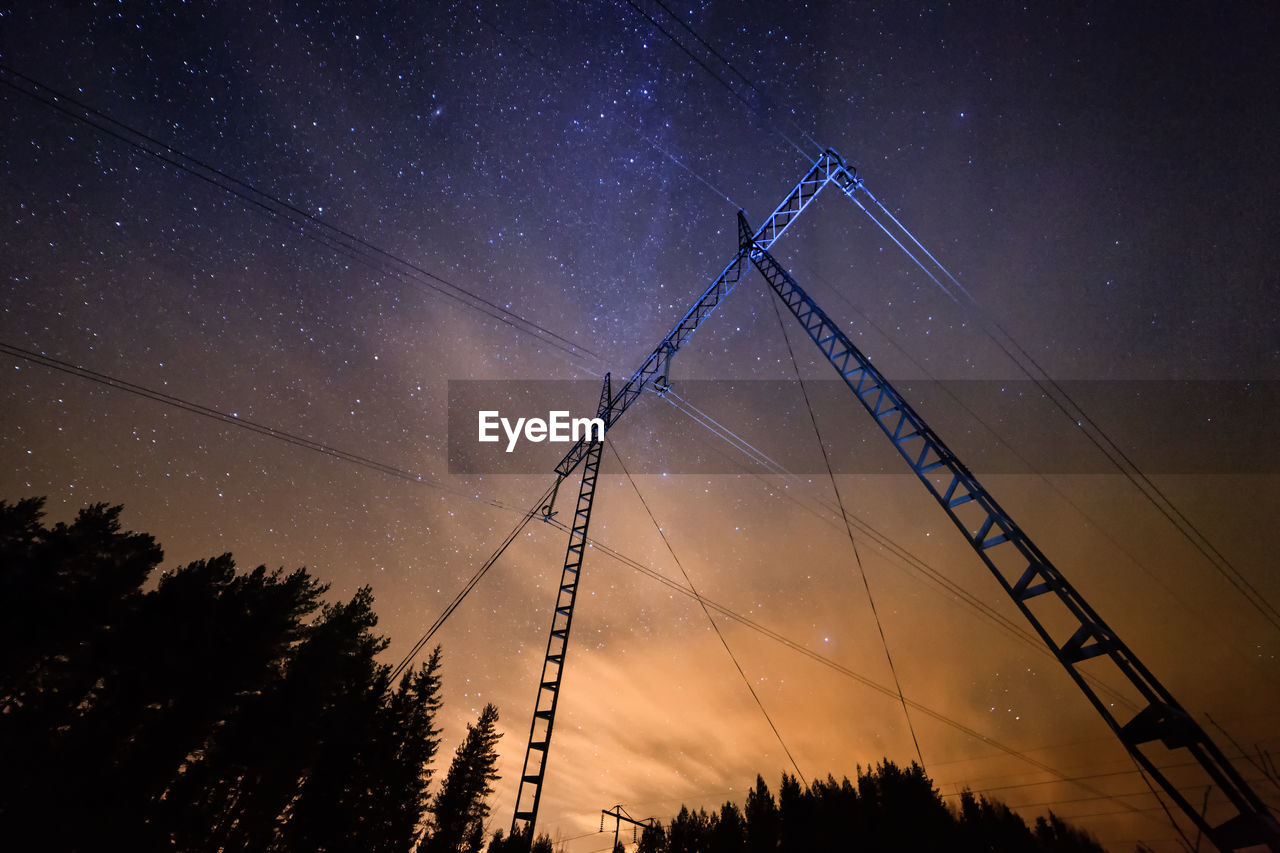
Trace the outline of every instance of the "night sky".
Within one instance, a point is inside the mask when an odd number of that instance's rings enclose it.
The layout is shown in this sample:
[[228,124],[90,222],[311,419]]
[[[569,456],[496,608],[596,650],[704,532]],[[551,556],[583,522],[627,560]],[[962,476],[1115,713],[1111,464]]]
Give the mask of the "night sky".
[[[829,145],[982,306],[954,302],[832,188],[773,247],[776,255],[891,379],[1027,381],[986,330],[999,323],[1054,380],[1161,380],[1160,388],[1194,387],[1196,473],[1153,469],[1152,480],[1269,603],[1280,602],[1271,532],[1280,513],[1280,466],[1217,468],[1216,423],[1260,443],[1275,441],[1275,394],[1242,414],[1234,402],[1280,381],[1278,12],[1267,4],[768,4],[590,0],[560,3],[27,3],[0,13],[0,270],[0,499],[46,494],[51,522],[95,501],[124,504],[126,525],[158,536],[170,566],[232,550],[242,566],[308,566],[342,598],[369,583],[396,663],[553,479],[546,474],[460,476],[449,473],[446,399],[449,380],[618,380],[632,373],[736,251],[736,209],[759,224]],[[587,554],[539,824],[577,853],[607,848],[598,812],[619,802],[638,818],[744,798],[758,771],[772,786],[791,764],[697,603],[597,549]],[[609,432],[636,485],[606,448],[591,535],[644,568],[686,582],[636,490],[701,594],[871,681],[894,683],[826,472],[807,413],[753,432],[751,410],[703,408],[770,455],[805,447],[812,464],[797,478],[661,473],[656,439],[751,463],[675,408],[647,395]],[[1117,742],[1050,656],[1016,639],[902,557],[858,531],[859,552],[905,697],[948,718],[911,714],[926,768],[946,796],[969,786],[1036,813],[1076,816],[1114,850],[1175,849],[1174,832]],[[1280,633],[1101,456],[1090,473],[994,473],[982,481],[1231,756],[1239,754],[1204,714],[1249,748],[1280,749]],[[447,751],[487,700],[499,705],[505,737],[492,829],[508,826],[565,545],[563,532],[535,521],[434,637],[445,649]],[[723,616],[720,627],[805,778],[853,775],[860,764],[917,757],[899,701]],[[837,477],[845,506],[869,527],[1021,628],[1020,616],[906,467]],[[673,380],[790,379],[795,373],[763,280],[753,271],[676,359]],[[1030,393],[1018,417],[937,413],[953,450],[1077,440],[1075,425]],[[15,356],[17,347],[424,477],[421,483],[229,425]],[[851,404],[818,408],[819,427],[832,452],[884,452],[874,423]],[[1138,397],[1099,420],[1118,445],[1138,453],[1165,426]],[[788,316],[801,375],[834,375]],[[957,727],[1000,741],[1042,766],[1008,754]],[[1055,781],[1045,765],[1086,785]]]

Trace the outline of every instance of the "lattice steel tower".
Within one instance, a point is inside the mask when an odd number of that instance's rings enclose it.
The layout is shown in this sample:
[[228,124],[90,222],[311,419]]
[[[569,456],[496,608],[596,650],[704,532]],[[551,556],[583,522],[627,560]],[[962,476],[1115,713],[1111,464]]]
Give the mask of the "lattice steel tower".
[[[612,399],[606,387],[598,411],[609,429],[651,381],[666,380],[670,358],[741,280],[744,264],[754,265],[857,398],[1068,674],[1136,761],[1199,830],[1223,852],[1258,846],[1280,853],[1280,823],[1198,723],[1147,668],[880,372],[770,254],[769,249],[821,190],[831,183],[862,209],[862,182],[834,151],[827,150],[758,231],[752,232],[740,211],[738,253],[682,319]],[[600,455],[600,442],[581,440],[569,451],[555,471],[562,480],[583,460],[586,464],[548,650],[513,826],[523,820],[532,834],[542,783]],[[1157,762],[1157,743],[1185,760],[1224,795],[1231,811],[1227,819],[1211,824],[1183,793],[1194,786],[1174,784]],[[1126,719],[1099,696],[1085,675],[1098,675],[1085,667],[1107,667],[1109,675],[1124,679],[1141,702],[1140,710]],[[521,809],[526,786],[532,787],[532,804]]]

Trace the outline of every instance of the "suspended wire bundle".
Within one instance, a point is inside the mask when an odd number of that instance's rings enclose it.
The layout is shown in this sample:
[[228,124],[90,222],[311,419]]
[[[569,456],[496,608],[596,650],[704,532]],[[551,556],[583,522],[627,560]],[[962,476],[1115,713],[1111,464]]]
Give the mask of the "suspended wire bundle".
[[788,111],[788,120],[813,147],[813,152],[807,150],[778,127],[773,121],[772,112],[775,106],[759,87],[665,4],[659,0],[655,0],[664,12],[744,83],[761,102],[755,105],[727,80],[717,73],[678,38],[633,0],[625,0],[626,4],[637,14],[643,18],[729,93],[731,97],[750,110],[759,110],[772,131],[804,157],[809,159],[815,153],[820,154],[823,149],[804,128],[799,125],[793,117],[795,111]]
[[236,197],[258,212],[293,224],[304,235],[329,249],[382,275],[390,275],[407,284],[444,297],[470,310],[497,321],[522,334],[529,335],[566,356],[579,361],[590,359],[602,364],[601,355],[570,339],[442,277],[351,232],[321,219],[317,216],[110,116],[75,98],[57,90],[0,62],[0,82],[9,88],[101,133]]
[[[851,194],[847,194],[864,213],[952,300],[974,311],[980,318],[987,336],[1101,454],[1192,546],[1229,585],[1234,588],[1267,623],[1280,631],[1280,611],[1214,544],[1086,411],[1060,383],[1049,375],[1040,364],[1013,336],[909,230],[859,181],[857,186],[921,253],[932,264],[937,275],[859,201]],[[943,277],[950,283],[951,288],[942,282]]]
[[[853,512],[842,513],[840,507],[820,497],[814,499],[827,514],[819,513],[812,505],[801,500],[787,490],[783,490],[781,495],[807,513],[837,529],[844,530],[844,524],[851,524],[874,544],[894,557],[915,574],[939,588],[949,600],[967,608],[975,615],[1002,630],[1039,655],[1053,659],[1054,655],[1041,640],[934,567]],[[668,403],[757,464],[780,476],[797,482],[799,477],[759,451],[727,427],[668,388],[662,396]],[[1084,676],[1113,701],[1136,711],[1137,707],[1129,697],[1093,673]],[[772,492],[775,486],[757,472],[741,466],[744,473],[757,479]]]
[[696,589],[687,571],[675,553],[674,548],[628,469],[613,443],[609,441],[609,446],[638,498],[684,579],[692,595],[699,604],[721,644],[742,679],[750,694],[782,748],[795,771],[798,778],[806,778],[768,711],[742,667],[740,662],[711,613],[710,609],[697,593]]
[[410,666],[415,658],[473,590],[533,518],[538,515],[551,497],[555,486],[548,488],[530,507],[512,529],[417,641],[413,645],[391,672],[391,678],[393,682]]
[[813,429],[848,538],[858,573],[861,579],[872,614],[878,630],[886,660],[889,666],[895,688],[921,768],[926,767],[915,728],[910,715],[897,670],[870,586],[853,531],[852,525],[839,488],[834,473],[804,381],[800,374],[799,369],[781,313],[777,306],[777,301],[771,299],[770,303],[773,307],[791,362],[796,380],[799,384]]

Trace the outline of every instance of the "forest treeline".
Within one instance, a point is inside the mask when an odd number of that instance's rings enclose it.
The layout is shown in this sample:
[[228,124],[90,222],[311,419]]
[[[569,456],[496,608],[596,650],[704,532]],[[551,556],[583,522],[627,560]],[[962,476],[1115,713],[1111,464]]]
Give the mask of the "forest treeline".
[[[432,778],[440,736],[442,657],[440,649],[393,684],[389,667],[376,659],[389,641],[377,634],[372,592],[362,587],[347,602],[325,602],[327,586],[304,570],[238,570],[229,553],[161,572],[162,549],[150,535],[121,530],[121,507],[90,506],[70,522],[45,526],[41,498],[0,503],[0,600],[6,604],[0,631],[0,845],[6,850],[330,851],[481,853],[552,852],[548,837],[486,835],[487,801],[497,777],[497,710],[489,704],[469,728],[442,779]],[[1001,803],[965,793],[956,809],[947,807],[919,766],[902,769],[887,761],[838,783],[832,778],[807,785],[784,775],[776,800],[761,778],[740,807],[728,802],[717,812],[683,810],[667,825],[648,828],[639,841],[641,853],[785,853],[821,850],[1100,853],[1100,845],[1050,814],[1031,827]]]
[[372,593],[363,587],[348,602],[324,603],[327,586],[305,571],[237,570],[230,554],[159,572],[163,552],[151,535],[121,531],[120,507],[89,506],[70,524],[43,525],[40,498],[10,504],[0,500],[0,600],[6,604],[0,637],[0,845],[9,850],[100,851],[109,849],[207,851],[480,851],[497,759],[497,710],[488,705],[470,727],[445,776],[429,793],[437,748],[442,664],[440,649],[393,685],[389,667],[376,661],[388,641],[376,634]]
[[796,777],[784,774],[776,799],[760,776],[741,807],[728,801],[717,811],[682,809],[669,825],[653,824],[640,834],[638,853],[813,853],[817,851],[854,851],[858,853],[889,853],[896,850],[917,853],[1106,853],[1105,849],[1087,833],[1050,814],[1031,825],[1001,802],[964,791],[956,808],[946,805],[923,770],[915,763],[904,770],[888,760],[858,773],[856,783],[829,777],[803,786]]

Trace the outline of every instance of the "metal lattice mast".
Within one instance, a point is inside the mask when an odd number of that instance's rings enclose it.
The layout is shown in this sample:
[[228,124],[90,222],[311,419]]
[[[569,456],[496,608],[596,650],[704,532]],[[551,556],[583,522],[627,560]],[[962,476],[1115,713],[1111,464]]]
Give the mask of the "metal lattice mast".
[[[740,281],[745,257],[740,251],[729,263],[684,316],[610,401],[603,415],[607,430],[640,395],[649,382],[662,375],[669,359],[690,337]],[[842,186],[854,183],[854,178],[834,151],[828,150],[815,163],[761,227],[753,238],[761,246],[770,247],[808,206],[821,190],[835,179]],[[556,467],[556,472],[562,477],[568,476],[586,454],[588,443],[585,438],[575,444]]]
[[[583,437],[573,446],[554,470],[562,481],[582,462],[586,462],[544,664],[512,824],[513,834],[521,821],[532,837],[540,800],[575,600],[600,457],[602,443]],[[604,420],[606,431],[644,391],[645,385],[665,375],[672,355],[682,346],[740,281],[746,257],[740,250],[616,395],[611,394],[607,376],[597,415]],[[829,150],[820,156],[753,237],[760,245],[771,246],[831,180],[842,179],[842,186],[854,180],[837,153]]]
[[[531,838],[538,811],[574,611],[580,573],[582,567],[603,445],[603,436],[595,436],[586,445],[585,463],[575,511],[570,525],[569,538],[539,685],[511,828],[514,834],[518,822],[525,822]],[[612,396],[610,377],[606,374],[596,415],[601,417]]]
[[[754,237],[741,211],[739,215],[740,252],[751,260],[959,530],[1138,764],[1157,782],[1186,815],[1222,851],[1261,846],[1280,853],[1280,826],[1267,807],[1204,731],[1124,643],[885,378]],[[1170,751],[1183,750],[1226,797],[1234,811],[1233,817],[1213,827],[1159,768],[1149,750],[1157,741]],[[1082,674],[1080,665],[1091,660],[1110,663],[1142,697],[1143,706],[1131,719],[1120,719],[1112,705],[1102,700]]]

